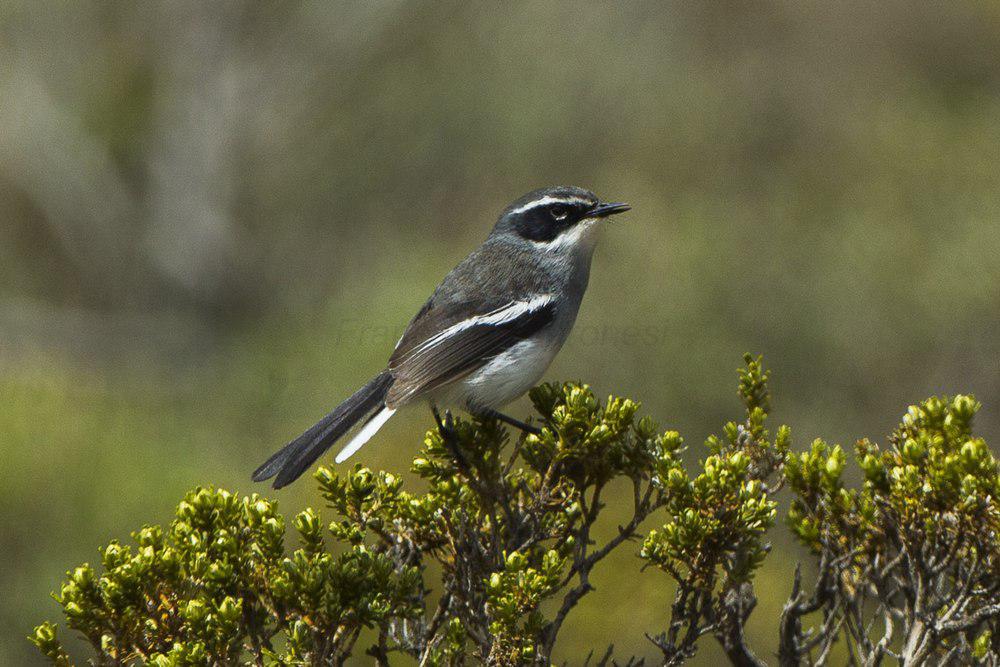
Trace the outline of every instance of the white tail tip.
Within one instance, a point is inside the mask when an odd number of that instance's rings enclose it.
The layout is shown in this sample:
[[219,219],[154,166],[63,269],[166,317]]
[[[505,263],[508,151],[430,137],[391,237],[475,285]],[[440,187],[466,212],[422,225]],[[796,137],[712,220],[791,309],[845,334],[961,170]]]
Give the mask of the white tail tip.
[[377,431],[382,427],[395,412],[396,409],[382,408],[379,412],[375,413],[362,428],[335,457],[335,462],[339,464],[343,462],[355,453],[374,436]]

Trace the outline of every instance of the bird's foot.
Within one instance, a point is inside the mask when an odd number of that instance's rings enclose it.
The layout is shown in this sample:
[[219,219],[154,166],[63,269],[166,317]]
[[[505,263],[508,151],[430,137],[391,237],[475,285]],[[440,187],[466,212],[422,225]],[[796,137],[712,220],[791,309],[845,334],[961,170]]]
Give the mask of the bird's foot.
[[472,472],[467,459],[460,447],[458,434],[451,411],[446,409],[443,419],[436,406],[432,406],[432,411],[442,440],[462,470],[468,474]]
[[441,414],[436,406],[432,406],[432,411],[439,433],[443,439],[457,441],[457,431],[454,426],[454,420],[450,410],[446,410],[443,419]]

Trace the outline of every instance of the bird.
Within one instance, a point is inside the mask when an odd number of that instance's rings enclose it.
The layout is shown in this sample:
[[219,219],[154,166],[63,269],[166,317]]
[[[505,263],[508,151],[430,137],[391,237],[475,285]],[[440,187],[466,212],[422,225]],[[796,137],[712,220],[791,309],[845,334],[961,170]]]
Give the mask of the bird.
[[256,483],[273,478],[272,487],[278,490],[296,480],[333,444],[359,426],[334,460],[339,464],[358,451],[402,407],[423,401],[429,403],[440,425],[438,407],[462,409],[475,416],[492,417],[526,430],[538,431],[498,410],[524,394],[540,380],[571,332],[587,287],[595,245],[608,217],[630,210],[628,203],[601,201],[593,192],[579,187],[554,186],[534,190],[504,208],[485,241],[448,273],[407,326],[383,370],[317,422],[270,457],[251,476]]

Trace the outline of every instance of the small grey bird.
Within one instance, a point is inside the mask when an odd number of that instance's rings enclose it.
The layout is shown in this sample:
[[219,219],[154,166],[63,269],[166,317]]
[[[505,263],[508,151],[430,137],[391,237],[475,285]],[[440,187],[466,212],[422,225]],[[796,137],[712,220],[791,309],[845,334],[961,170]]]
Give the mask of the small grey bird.
[[339,464],[357,451],[402,407],[419,400],[428,401],[437,416],[437,407],[457,407],[479,416],[492,416],[529,431],[530,427],[496,410],[522,395],[537,383],[569,335],[588,284],[592,254],[603,219],[630,209],[625,203],[602,203],[592,192],[576,187],[550,187],[531,192],[504,209],[486,241],[450,272],[408,325],[388,361],[386,368],[321,420],[268,459],[251,476],[255,482],[274,477],[273,488],[281,488],[298,478],[315,460],[357,424],[362,426],[335,458]]

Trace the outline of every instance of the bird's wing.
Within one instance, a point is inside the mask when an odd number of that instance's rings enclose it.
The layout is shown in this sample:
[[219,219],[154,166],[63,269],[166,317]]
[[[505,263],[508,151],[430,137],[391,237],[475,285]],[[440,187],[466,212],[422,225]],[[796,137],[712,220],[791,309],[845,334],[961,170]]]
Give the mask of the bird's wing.
[[[408,328],[399,342],[389,362],[389,370],[395,379],[386,400],[387,405],[396,406],[418,393],[449,383],[477,369],[491,359],[550,324],[555,314],[555,303],[552,295],[544,294],[506,303],[496,307],[476,307],[484,304],[459,304],[438,312],[426,306]],[[463,312],[467,315],[461,319],[454,318],[455,311]]]

